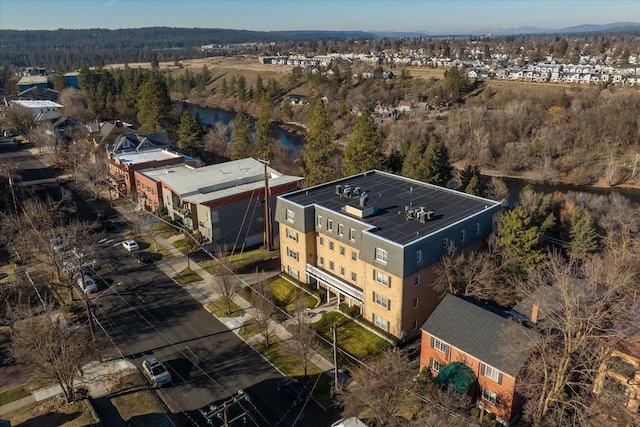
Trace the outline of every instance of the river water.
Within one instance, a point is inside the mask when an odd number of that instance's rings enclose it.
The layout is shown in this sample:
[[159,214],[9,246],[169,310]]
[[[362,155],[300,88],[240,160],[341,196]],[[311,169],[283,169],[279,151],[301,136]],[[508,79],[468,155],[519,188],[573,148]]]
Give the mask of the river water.
[[[215,123],[220,122],[227,124],[235,119],[236,113],[217,108],[207,107],[203,107],[192,104],[186,104],[186,108],[193,117],[196,111],[199,113],[201,123],[206,126],[207,125],[213,126]],[[279,140],[292,151],[295,152],[299,151],[306,143],[304,136],[289,132],[280,127],[275,127],[274,132],[275,139]]]
[[[605,195],[613,192],[617,192],[629,198],[632,202],[640,205],[640,190],[633,189],[611,188],[601,188],[586,186],[581,186],[566,184],[556,184],[532,183],[534,190],[538,192],[547,193],[552,193],[557,191],[564,192],[574,191]],[[218,108],[198,106],[193,104],[185,104],[192,117],[197,110],[202,124],[212,126],[219,122],[227,124],[235,119],[236,113],[223,110]],[[306,143],[304,136],[289,132],[282,128],[276,126],[275,131],[275,138],[279,140],[293,152],[298,152]],[[529,182],[526,180],[514,178],[502,178],[509,190],[509,205],[514,206],[518,201],[519,193]]]

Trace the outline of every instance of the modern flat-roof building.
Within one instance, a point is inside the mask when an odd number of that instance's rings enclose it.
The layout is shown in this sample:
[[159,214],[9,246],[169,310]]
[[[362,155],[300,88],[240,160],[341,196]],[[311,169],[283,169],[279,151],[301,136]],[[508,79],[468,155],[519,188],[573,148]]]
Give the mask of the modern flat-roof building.
[[48,120],[55,120],[61,117],[60,110],[64,106],[53,101],[35,100],[13,100],[11,104],[24,108],[30,111],[36,122]]
[[[171,218],[179,221],[192,230],[199,231],[207,242],[226,245],[229,251],[235,247],[259,245],[264,242],[265,222],[265,208],[264,204],[265,186],[265,169],[264,164],[252,158],[238,160],[199,168],[182,165],[136,172],[136,182],[146,183],[151,182],[159,183],[162,193],[162,202]],[[267,166],[266,171],[268,182],[270,207],[275,206],[275,196],[295,190],[302,177],[284,175]],[[269,220],[273,221],[273,212]]]
[[494,201],[379,171],[374,170],[284,195],[278,197],[275,219],[279,222],[282,271],[299,280],[314,283],[327,289],[327,299],[332,294],[351,305],[359,305],[363,318],[402,341],[419,335],[420,327],[435,308],[441,298],[431,285],[434,279],[434,266],[451,244],[460,249],[479,246],[495,228],[502,205]]

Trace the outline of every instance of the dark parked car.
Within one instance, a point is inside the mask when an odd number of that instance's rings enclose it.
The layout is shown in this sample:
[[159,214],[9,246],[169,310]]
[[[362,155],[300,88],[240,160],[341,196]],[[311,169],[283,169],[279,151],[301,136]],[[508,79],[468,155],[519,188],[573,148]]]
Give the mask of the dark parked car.
[[104,229],[108,231],[113,231],[117,230],[117,228],[115,224],[112,221],[108,220],[104,220],[100,222],[102,223],[101,224]]
[[293,401],[294,406],[298,405],[303,404],[310,398],[311,394],[308,388],[304,385],[298,381],[289,377],[285,377],[280,379],[276,382],[276,387],[278,391],[281,391],[288,395]]
[[137,251],[132,253],[132,257],[133,255],[138,261],[138,263],[150,263],[152,262],[152,258],[150,254],[146,252],[142,251]]
[[94,210],[93,212],[97,219],[101,220],[107,218],[107,215],[105,211],[101,209],[96,209],[98,210]]

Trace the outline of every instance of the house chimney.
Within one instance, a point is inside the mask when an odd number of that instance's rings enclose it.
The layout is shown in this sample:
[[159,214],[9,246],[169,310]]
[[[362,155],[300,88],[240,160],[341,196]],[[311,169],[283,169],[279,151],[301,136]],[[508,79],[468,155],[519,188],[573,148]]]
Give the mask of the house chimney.
[[534,304],[532,308],[531,317],[530,319],[531,323],[536,324],[538,320],[539,310],[539,306],[536,304]]

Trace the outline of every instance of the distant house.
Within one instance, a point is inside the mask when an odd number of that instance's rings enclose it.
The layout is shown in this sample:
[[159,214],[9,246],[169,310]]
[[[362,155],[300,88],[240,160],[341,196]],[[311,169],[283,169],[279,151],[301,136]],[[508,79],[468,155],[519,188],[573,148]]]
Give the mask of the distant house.
[[309,105],[309,103],[304,95],[293,94],[289,94],[288,97],[290,104],[294,106],[305,106]]
[[503,312],[485,304],[448,294],[444,298],[422,326],[420,368],[429,368],[434,376],[437,384],[461,396],[467,396],[471,402],[477,402],[483,409],[496,415],[498,422],[507,425],[518,417],[521,411],[522,398],[516,390],[516,378],[528,359],[527,344],[534,333]]
[[160,131],[151,133],[141,134],[129,131],[123,131],[109,144],[106,147],[108,154],[115,154],[129,152],[159,149],[171,149],[168,136],[167,131]]
[[63,105],[50,101],[32,100],[13,100],[10,104],[29,110],[33,116],[36,122],[40,122],[50,120],[55,120],[61,117],[60,109],[64,107]]
[[52,81],[53,75],[28,75],[21,78],[18,83],[18,91],[21,92],[32,87],[37,87],[40,89],[51,89],[53,86]]
[[[239,160],[197,168],[186,165],[179,165],[135,172],[135,181],[152,189],[160,187],[162,194],[161,199],[157,203],[164,206],[172,220],[180,222],[194,231],[198,231],[206,242],[226,246],[230,250],[236,247],[259,245],[264,242],[265,214],[264,199],[265,187],[264,165],[255,159],[247,158]],[[273,220],[276,197],[297,188],[298,184],[303,178],[281,174],[268,166],[269,198]]]

